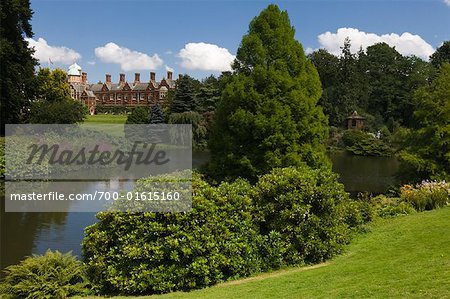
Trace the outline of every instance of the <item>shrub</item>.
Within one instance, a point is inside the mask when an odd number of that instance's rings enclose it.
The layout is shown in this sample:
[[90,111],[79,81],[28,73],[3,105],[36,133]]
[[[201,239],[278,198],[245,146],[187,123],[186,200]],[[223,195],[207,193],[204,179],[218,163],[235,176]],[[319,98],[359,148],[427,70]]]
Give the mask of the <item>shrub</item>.
[[391,156],[392,152],[391,148],[382,141],[367,133],[357,130],[348,130],[344,132],[342,139],[343,142],[346,146],[346,150],[356,155],[379,156]]
[[286,264],[296,264],[304,262],[320,262],[339,252],[344,244],[348,241],[348,231],[347,226],[340,215],[338,205],[348,200],[348,195],[344,192],[343,185],[337,182],[337,175],[326,169],[313,170],[307,167],[296,168],[291,167],[282,169],[275,169],[260,178],[254,189],[254,202],[258,215],[258,221],[262,235],[268,235],[273,231],[279,233],[286,249],[282,256]]
[[128,116],[126,122],[126,124],[147,124],[148,122],[149,116],[149,112],[146,108],[140,107],[135,107]]
[[63,254],[57,251],[53,252],[49,250],[43,255],[36,255],[27,258],[17,265],[7,267],[5,271],[7,275],[4,280],[0,285],[0,293],[4,295],[2,298],[67,298],[68,296],[79,295],[87,293],[87,281],[85,277],[85,268],[82,262],[77,260],[71,253]]
[[[178,290],[187,290],[205,287],[231,278],[242,277],[261,270],[261,261],[258,250],[272,251],[263,244],[253,220],[252,205],[249,197],[251,186],[241,179],[233,183],[223,183],[217,187],[210,186],[196,175],[193,180],[193,194],[192,211],[187,213],[147,213],[133,214],[104,212],[97,214],[99,222],[87,228],[83,246],[84,255],[90,274],[97,290],[103,293],[139,294],[162,293]],[[267,239],[279,247],[276,235],[270,235]],[[276,257],[268,261],[273,264],[277,264]]]
[[419,211],[430,210],[437,208],[442,207],[449,203],[450,191],[450,184],[444,181],[440,182],[432,181],[423,181],[422,183],[418,184],[414,187],[410,185],[404,185],[401,189],[401,199],[411,204],[415,209]]
[[30,109],[30,123],[39,124],[72,124],[82,122],[85,118],[88,113],[88,108],[80,102],[73,100],[69,98],[69,99],[60,100],[56,101],[45,101],[41,100],[33,103]]
[[410,203],[404,201],[400,198],[396,197],[390,197],[383,195],[379,195],[372,198],[371,202],[378,216],[383,218],[390,217],[395,217],[404,215],[408,215],[417,212]]

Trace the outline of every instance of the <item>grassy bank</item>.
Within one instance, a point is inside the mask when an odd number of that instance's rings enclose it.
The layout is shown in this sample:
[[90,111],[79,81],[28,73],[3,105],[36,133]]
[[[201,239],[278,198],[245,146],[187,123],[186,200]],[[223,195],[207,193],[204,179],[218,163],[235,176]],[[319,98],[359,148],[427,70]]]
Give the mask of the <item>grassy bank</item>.
[[370,232],[359,236],[348,247],[346,253],[327,263],[311,267],[291,268],[244,279],[221,284],[211,288],[185,293],[178,292],[159,296],[135,297],[134,298],[294,298],[354,298],[369,297],[384,298],[388,297],[407,298],[450,298],[450,216],[450,207],[442,209],[391,219],[382,220],[372,225]]

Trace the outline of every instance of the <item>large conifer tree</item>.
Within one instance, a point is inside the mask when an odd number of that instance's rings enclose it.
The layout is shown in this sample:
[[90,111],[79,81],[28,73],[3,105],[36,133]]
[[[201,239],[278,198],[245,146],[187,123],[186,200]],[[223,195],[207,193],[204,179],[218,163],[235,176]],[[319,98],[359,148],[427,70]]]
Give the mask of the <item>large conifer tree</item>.
[[302,46],[294,37],[295,31],[291,25],[287,12],[283,12],[275,5],[270,5],[251,21],[248,33],[243,38],[233,65],[234,73],[226,85],[222,94],[222,98],[216,113],[210,146],[212,156],[211,169],[220,178],[243,176],[253,180],[258,175],[268,172],[272,168],[305,163],[313,167],[319,167],[328,163],[323,144],[328,133],[327,120],[317,103],[321,95],[321,85],[317,71],[311,62],[306,59]]
[[177,85],[177,89],[173,100],[171,104],[170,111],[172,113],[181,113],[189,111],[195,111],[195,101],[193,81],[191,77],[187,75],[183,75],[179,81]]

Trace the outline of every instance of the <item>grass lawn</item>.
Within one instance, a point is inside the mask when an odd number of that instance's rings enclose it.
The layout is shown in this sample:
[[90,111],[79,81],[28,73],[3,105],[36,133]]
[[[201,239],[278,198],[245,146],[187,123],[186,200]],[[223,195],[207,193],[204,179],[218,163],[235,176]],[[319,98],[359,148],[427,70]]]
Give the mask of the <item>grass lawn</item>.
[[97,115],[88,115],[84,123],[88,123],[115,124],[122,124],[126,123],[127,115],[121,115],[103,114],[99,114]]
[[101,114],[96,115],[88,115],[86,119],[83,124],[84,127],[100,131],[113,136],[122,137],[124,133],[123,130],[123,124],[125,124],[128,115],[123,115]]
[[450,207],[392,219],[381,220],[371,225],[371,231],[355,238],[347,248],[346,253],[329,262],[311,267],[290,268],[245,279],[225,283],[209,288],[185,293],[179,292],[158,296],[136,297],[113,297],[117,298],[147,298],[156,299],[179,298],[335,298],[362,298],[366,297],[387,298],[450,298]]

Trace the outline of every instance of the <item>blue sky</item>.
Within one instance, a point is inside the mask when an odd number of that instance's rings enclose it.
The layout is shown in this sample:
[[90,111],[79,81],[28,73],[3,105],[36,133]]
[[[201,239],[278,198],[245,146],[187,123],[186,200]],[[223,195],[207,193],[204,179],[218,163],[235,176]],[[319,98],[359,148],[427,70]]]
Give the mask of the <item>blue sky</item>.
[[151,70],[156,71],[158,80],[166,73],[166,66],[174,70],[175,76],[179,73],[187,73],[200,78],[227,68],[237,49],[243,34],[247,32],[249,21],[270,3],[275,3],[289,13],[292,25],[296,28],[296,37],[307,51],[323,47],[336,54],[345,36],[350,36],[357,48],[379,41],[387,41],[405,55],[414,54],[425,58],[445,40],[450,40],[450,0],[382,1],[328,1],[324,0],[314,1],[268,1],[250,0],[238,1],[228,0],[196,1],[184,0],[148,1],[140,0],[66,1],[32,0],[31,4],[34,14],[32,21],[34,36],[30,43],[38,49],[36,55],[41,61],[42,66],[48,66],[48,57],[53,61],[52,67],[67,68],[74,60],[86,71],[90,82],[104,81],[104,73],[110,73],[116,82],[120,72],[126,73],[127,81],[132,81],[136,72],[141,72],[141,81],[147,81]]

